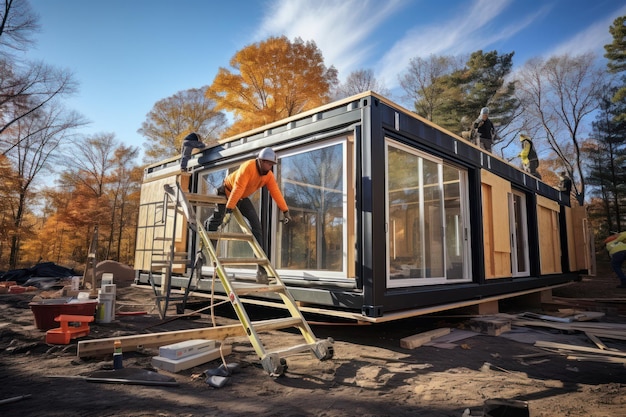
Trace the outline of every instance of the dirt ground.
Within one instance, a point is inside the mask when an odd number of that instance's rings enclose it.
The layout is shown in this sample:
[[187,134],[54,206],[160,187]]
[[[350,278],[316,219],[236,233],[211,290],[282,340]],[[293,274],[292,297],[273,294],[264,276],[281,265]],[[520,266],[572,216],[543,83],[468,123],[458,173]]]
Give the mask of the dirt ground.
[[[596,347],[584,334],[530,327],[516,328],[497,337],[478,333],[448,345],[422,346],[411,350],[400,348],[400,339],[422,332],[449,326],[454,332],[467,331],[469,317],[452,314],[420,317],[383,324],[369,325],[312,323],[317,338],[334,338],[334,358],[322,363],[308,353],[289,357],[285,374],[274,379],[263,370],[247,337],[226,339],[233,352],[225,358],[229,362],[239,366],[223,388],[214,388],[206,383],[204,372],[220,365],[219,360],[173,374],[152,367],[151,358],[159,354],[157,348],[124,353],[124,370],[148,370],[171,378],[177,385],[159,385],[91,382],[84,379],[99,371],[112,369],[112,354],[94,358],[77,358],[77,339],[66,345],[45,344],[45,332],[37,329],[29,305],[34,293],[0,295],[0,416],[279,416],[450,416],[461,417],[467,408],[473,416],[482,416],[486,400],[526,401],[529,411],[513,407],[505,414],[499,407],[492,407],[492,416],[626,416],[626,369],[624,364],[568,360],[566,356],[534,346],[534,340],[545,340]],[[118,310],[145,309],[150,314],[117,316],[113,323],[92,323],[90,335],[80,340],[207,327],[211,327],[211,317],[204,314],[163,322],[156,311],[151,290],[116,281]],[[592,299],[620,299],[622,307],[626,301],[626,290],[616,289],[617,279],[600,266],[597,276],[554,290],[553,296]],[[608,308],[596,300],[592,305],[601,306],[607,314],[598,321],[625,324],[624,309]],[[273,330],[270,335],[273,341],[301,344],[299,333]],[[217,309],[218,325],[235,323],[228,304]],[[607,346],[626,352],[626,341],[602,339]],[[519,312],[520,307],[501,303],[500,311]],[[250,316],[273,314],[256,307]]]

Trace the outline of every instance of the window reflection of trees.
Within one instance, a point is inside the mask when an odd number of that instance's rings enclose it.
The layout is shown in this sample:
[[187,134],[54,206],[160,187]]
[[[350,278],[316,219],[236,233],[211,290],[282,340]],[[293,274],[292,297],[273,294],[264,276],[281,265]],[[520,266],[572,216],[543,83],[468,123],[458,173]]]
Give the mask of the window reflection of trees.
[[281,238],[282,245],[281,258],[281,267],[291,269],[307,269],[341,271],[343,263],[343,205],[344,199],[343,180],[343,144],[338,144],[282,158],[280,162],[280,180],[284,195],[294,221],[282,229]]
[[389,219],[389,273],[392,280],[411,278],[437,278],[458,279],[463,278],[464,243],[463,238],[463,221],[460,198],[461,192],[461,172],[456,168],[424,158],[406,150],[390,146],[387,150],[387,183]]

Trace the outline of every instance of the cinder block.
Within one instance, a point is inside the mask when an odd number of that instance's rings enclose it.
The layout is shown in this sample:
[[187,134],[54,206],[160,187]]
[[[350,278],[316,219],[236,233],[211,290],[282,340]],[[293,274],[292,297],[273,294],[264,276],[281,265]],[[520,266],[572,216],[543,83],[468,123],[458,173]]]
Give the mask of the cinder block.
[[195,339],[159,347],[159,356],[170,359],[179,359],[208,351],[215,348],[216,344],[214,340]]
[[175,373],[187,369],[206,363],[219,358],[223,355],[227,355],[231,353],[232,349],[231,345],[223,345],[221,354],[219,346],[211,350],[186,357],[179,359],[170,359],[159,356],[152,357],[152,365],[158,368],[166,371]]

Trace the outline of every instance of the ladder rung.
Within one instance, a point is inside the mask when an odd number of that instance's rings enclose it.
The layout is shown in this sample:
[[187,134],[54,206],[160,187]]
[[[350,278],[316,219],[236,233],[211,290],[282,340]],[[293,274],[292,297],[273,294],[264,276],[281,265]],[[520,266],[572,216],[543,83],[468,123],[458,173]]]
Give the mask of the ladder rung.
[[307,351],[312,349],[316,344],[298,344],[300,345],[295,345],[287,348],[268,351],[267,354],[276,354],[282,357],[299,353]]
[[262,265],[267,264],[268,261],[262,258],[218,258],[218,259],[222,265]]
[[[152,252],[152,255],[155,256],[169,256],[171,252],[167,252],[159,251],[157,252]],[[188,252],[174,252],[173,256],[174,255],[176,257],[186,257],[188,256]]]
[[298,326],[302,324],[302,320],[297,317],[285,317],[287,318],[272,319],[261,321],[251,322],[251,324],[257,331],[274,330],[281,329]]
[[220,232],[206,232],[210,239],[221,240],[234,240],[247,241],[251,242],[253,236],[248,234],[242,233],[236,233],[228,232],[230,233]]
[[250,294],[259,293],[273,292],[275,293],[284,292],[285,288],[281,285],[255,285],[257,286],[237,287],[234,288],[237,295],[241,296]]
[[195,205],[208,205],[221,204],[225,204],[227,201],[226,197],[222,196],[214,195],[206,195],[191,193],[184,193],[186,197],[190,204]]
[[152,261],[151,264],[152,267],[166,266],[173,265],[188,265],[188,261],[178,260],[180,261],[175,261],[175,260],[170,262],[168,261],[164,261],[158,260],[160,261]]

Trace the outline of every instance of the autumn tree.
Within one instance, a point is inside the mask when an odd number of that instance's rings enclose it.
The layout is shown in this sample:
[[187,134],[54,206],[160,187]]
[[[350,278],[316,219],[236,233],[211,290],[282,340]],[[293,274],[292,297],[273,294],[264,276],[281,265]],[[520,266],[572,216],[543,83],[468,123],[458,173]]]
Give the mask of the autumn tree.
[[361,93],[367,91],[373,91],[386,97],[390,97],[391,93],[385,86],[384,83],[376,79],[372,70],[370,69],[362,69],[353,71],[350,73],[344,82],[338,85],[335,91],[334,98],[337,100]]
[[107,258],[127,264],[131,264],[134,257],[137,221],[139,209],[139,199],[141,184],[143,177],[143,169],[136,164],[136,159],[138,155],[138,148],[120,145],[115,149],[112,161],[112,167],[109,177],[107,194],[112,206],[109,227],[110,231],[107,246]]
[[216,144],[227,123],[224,113],[216,109],[215,101],[205,96],[206,86],[205,88],[191,89],[179,92],[170,97],[158,101],[149,112],[138,133],[146,138],[144,160],[147,164],[179,154],[184,137],[193,132],[197,133],[207,145]]
[[[74,142],[65,164],[66,168],[56,181],[56,186],[44,188],[38,197],[45,202],[42,208],[31,238],[23,243],[23,253],[30,258],[67,263],[73,267],[84,264],[97,228],[97,260],[109,259],[131,264],[134,256],[140,187],[143,171],[137,164],[138,148],[120,144],[110,132],[81,137]],[[51,241],[50,236],[56,237]]]
[[225,132],[227,137],[291,116],[327,103],[331,100],[331,91],[337,83],[337,72],[334,67],[326,68],[322,54],[313,41],[304,42],[298,37],[291,43],[286,36],[270,38],[264,41],[247,46],[237,52],[230,61],[231,70],[221,67],[212,84],[207,90],[207,96],[217,103],[217,109],[229,112],[234,116],[234,124]]
[[519,72],[516,78],[516,90],[523,111],[522,116],[526,124],[539,124],[541,136],[561,161],[563,168],[572,179],[574,193],[579,204],[584,205],[586,182],[581,148],[585,138],[583,130],[585,120],[597,109],[602,90],[606,84],[605,71],[594,67],[595,56],[589,53],[576,56],[565,55],[557,56],[546,59],[538,58],[528,61]]
[[[609,60],[607,64],[609,72],[616,74],[626,74],[626,16],[622,16],[615,19],[612,26],[610,26],[609,31],[613,38],[612,43],[604,46],[606,52],[604,56]],[[613,102],[621,104],[624,111],[616,115],[618,121],[626,121],[626,76],[622,76],[621,81],[621,85],[614,94],[612,98]]]
[[84,123],[82,117],[74,112],[67,112],[62,106],[49,104],[16,121],[4,134],[13,138],[14,144],[11,149],[6,155],[16,173],[16,186],[10,199],[12,220],[16,233],[11,239],[11,248],[9,266],[14,269],[19,259],[19,249],[21,238],[29,233],[31,225],[23,222],[28,213],[29,207],[35,197],[36,180],[42,173],[50,172],[54,169],[53,164],[61,146],[66,141],[73,130]]

